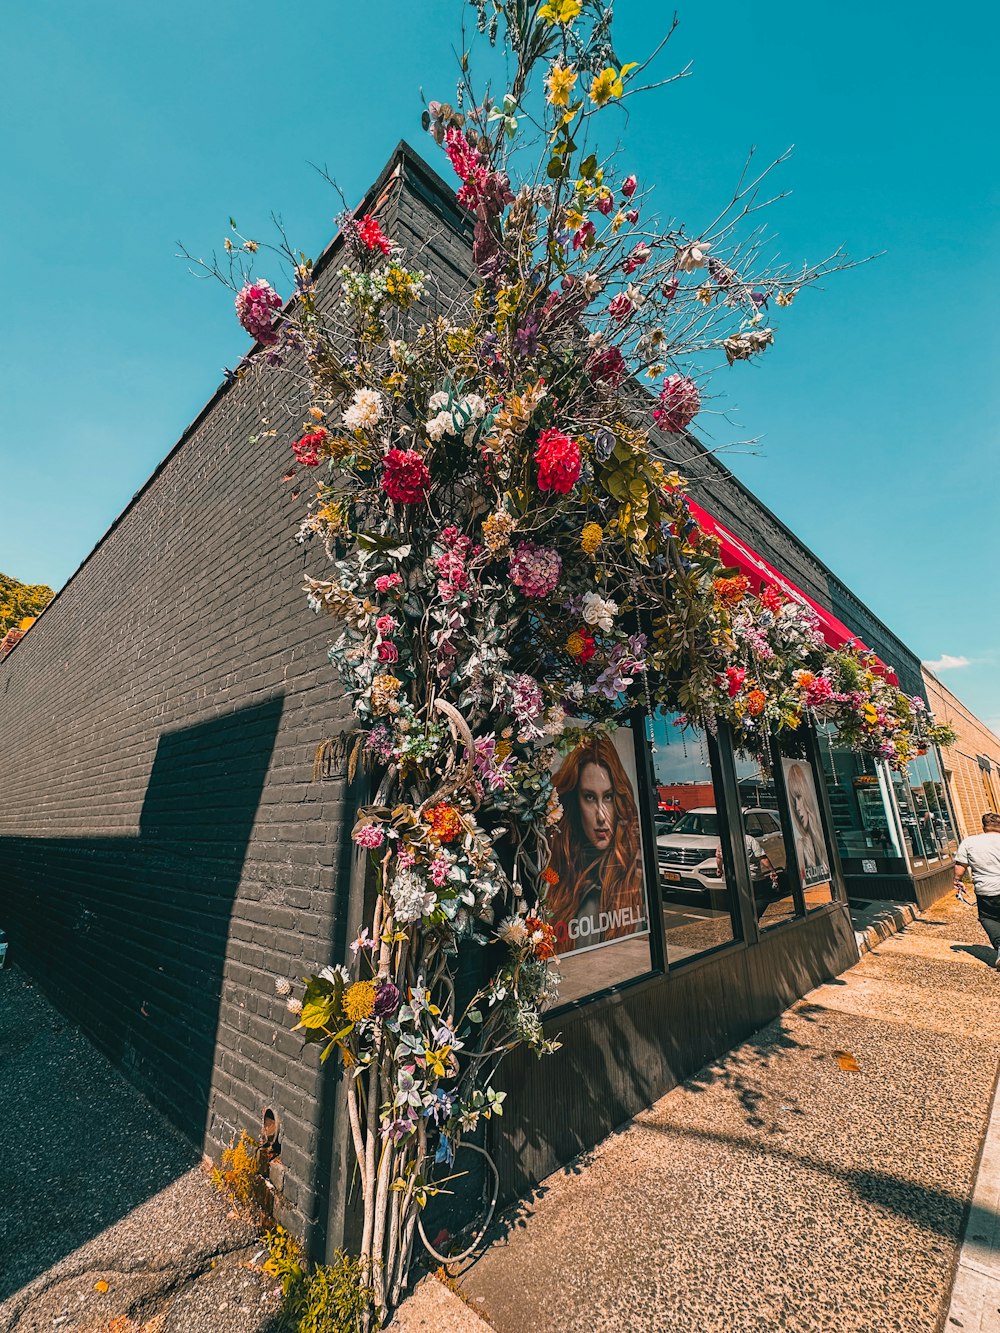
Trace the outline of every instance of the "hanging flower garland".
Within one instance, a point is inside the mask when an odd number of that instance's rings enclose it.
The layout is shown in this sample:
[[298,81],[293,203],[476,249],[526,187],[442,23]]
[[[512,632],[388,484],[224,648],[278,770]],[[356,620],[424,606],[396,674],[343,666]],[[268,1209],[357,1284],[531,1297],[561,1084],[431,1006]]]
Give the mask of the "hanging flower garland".
[[[327,577],[306,580],[310,605],[335,619],[330,659],[355,713],[349,760],[372,773],[373,799],[359,812],[352,838],[371,858],[375,912],[352,946],[350,964],[324,969],[293,1002],[304,1038],[342,1062],[364,1208],[361,1254],[377,1322],[394,1306],[406,1280],[422,1208],[481,1121],[503,1114],[504,1096],[491,1083],[500,1060],[517,1045],[551,1052],[540,1015],[558,995],[554,934],[546,919],[550,832],[563,815],[551,776],[557,754],[636,707],[667,706],[708,724],[727,716],[748,743],[832,705],[865,719],[845,662],[828,662],[807,616],[723,575],[715,545],[693,522],[670,446],[702,410],[703,378],[697,367],[712,348],[731,363],[761,354],[775,340],[764,314],[843,261],[790,273],[761,263],[761,238],[735,238],[746,191],[704,236],[657,225],[638,176],[579,146],[594,141],[594,120],[642,89],[643,65],[618,63],[611,46],[609,5],[568,0],[530,6],[475,0],[481,30],[495,43],[502,27],[517,64],[504,99],[478,103],[464,73],[458,107],[431,101],[424,123],[455,172],[457,201],[471,216],[478,285],[460,314],[439,302],[433,276],[412,265],[375,215],[340,217],[344,249],[337,309],[318,299],[311,263],[286,246],[294,297],[288,304],[249,267],[257,242],[228,240],[241,323],[265,349],[266,366],[309,372],[301,431],[289,442],[295,466],[315,471],[318,487],[298,536],[321,538],[332,560]],[[481,986],[459,1001],[453,976],[459,949],[490,946]],[[539,168],[515,177],[514,158],[538,122]],[[650,397],[627,382],[642,371],[655,387]]]

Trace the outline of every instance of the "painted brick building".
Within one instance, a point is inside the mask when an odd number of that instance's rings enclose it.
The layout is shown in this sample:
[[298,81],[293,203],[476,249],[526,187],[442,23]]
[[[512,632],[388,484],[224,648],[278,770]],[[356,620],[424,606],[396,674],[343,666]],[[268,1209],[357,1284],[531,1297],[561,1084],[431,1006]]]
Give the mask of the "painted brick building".
[[[0,918],[18,962],[196,1145],[216,1154],[243,1127],[257,1133],[265,1105],[282,1117],[283,1220],[321,1250],[341,1239],[348,1180],[346,1133],[337,1112],[336,1070],[318,1067],[315,1046],[303,1052],[273,983],[342,960],[363,911],[364,885],[347,833],[359,798],[342,773],[313,771],[317,745],[346,725],[347,711],[325,654],[331,626],[306,610],[302,576],[323,572],[323,551],[294,543],[302,505],[283,478],[301,404],[277,398],[279,379],[249,373],[220,389],[57,597],[0,665]],[[499,1150],[506,1198],[519,1192],[857,957],[835,851],[829,901],[815,912],[802,905],[786,930],[759,929],[744,870],[729,948],[695,970],[668,972],[662,949],[642,984],[611,989],[560,1017],[565,1047],[546,1073],[514,1061],[507,1078],[515,1093]],[[895,666],[906,689],[921,691],[918,660],[719,461],[690,439],[675,462],[692,476],[694,497]],[[469,291],[471,229],[450,188],[402,145],[362,203],[437,281],[442,309]],[[595,1034],[613,1029],[628,1043],[629,1059],[602,1082],[594,1071]],[[319,300],[329,310],[337,303],[338,240],[316,265]],[[580,1086],[581,1070],[589,1080],[585,1108],[552,1121],[558,1086]],[[723,754],[720,780],[739,809],[735,775]],[[274,439],[261,435],[262,417],[278,429]]]

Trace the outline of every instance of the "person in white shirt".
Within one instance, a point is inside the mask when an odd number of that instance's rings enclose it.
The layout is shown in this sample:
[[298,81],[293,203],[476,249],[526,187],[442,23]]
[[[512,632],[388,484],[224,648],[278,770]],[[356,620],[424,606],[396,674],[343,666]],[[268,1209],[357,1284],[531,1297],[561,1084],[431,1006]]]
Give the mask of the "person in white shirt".
[[954,870],[956,891],[960,893],[966,870],[970,870],[976,897],[979,920],[997,954],[994,966],[1000,972],[1000,814],[989,812],[982,816],[983,833],[965,838],[956,851]]

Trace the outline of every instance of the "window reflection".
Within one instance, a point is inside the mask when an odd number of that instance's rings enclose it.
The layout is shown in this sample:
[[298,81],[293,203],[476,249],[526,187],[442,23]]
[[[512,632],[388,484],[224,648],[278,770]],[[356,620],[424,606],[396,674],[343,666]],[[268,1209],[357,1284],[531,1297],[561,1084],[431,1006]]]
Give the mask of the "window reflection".
[[680,716],[659,711],[655,716],[653,763],[657,806],[655,817],[658,869],[662,896],[668,963],[678,962],[732,941],[736,935],[734,924],[735,890],[727,873],[722,849],[725,835],[723,805],[707,737],[701,728],[680,728]]
[[744,831],[744,840],[758,924],[763,930],[792,919],[798,914],[791,877],[788,866],[788,854],[781,822],[773,774],[754,757],[736,755],[736,769]]

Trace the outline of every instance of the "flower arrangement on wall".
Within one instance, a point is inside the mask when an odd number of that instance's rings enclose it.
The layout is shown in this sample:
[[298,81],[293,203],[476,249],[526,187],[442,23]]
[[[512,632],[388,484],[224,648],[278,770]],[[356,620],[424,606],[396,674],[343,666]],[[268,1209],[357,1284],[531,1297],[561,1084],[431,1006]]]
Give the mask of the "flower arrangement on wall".
[[[706,359],[735,363],[764,354],[777,336],[767,317],[842,258],[794,272],[762,264],[759,234],[742,235],[765,173],[746,183],[704,235],[656,222],[649,192],[633,172],[595,150],[600,125],[641,89],[648,64],[619,61],[604,0],[474,0],[481,30],[514,51],[513,79],[503,98],[478,100],[465,66],[455,104],[429,102],[423,121],[453,172],[458,202],[472,220],[476,284],[457,304],[441,299],[436,283],[371,214],[343,214],[338,306],[319,300],[311,262],[290,250],[292,299],[250,271],[257,242],[230,239],[238,319],[262,348],[254,363],[285,371],[309,392],[290,445],[295,467],[316,475],[315,493],[298,535],[325,544],[332,567],[306,585],[310,605],[333,616],[332,664],[355,712],[349,759],[372,773],[373,798],[359,813],[352,838],[369,855],[376,887],[374,915],[351,946],[351,960],[309,979],[303,999],[290,998],[305,1038],[342,1063],[364,1207],[361,1255],[378,1320],[395,1304],[406,1279],[424,1205],[483,1121],[504,1112],[492,1079],[503,1056],[518,1045],[552,1051],[540,1015],[558,994],[552,929],[546,922],[550,834],[562,814],[551,776],[555,755],[634,708],[670,707],[708,725],[725,716],[748,747],[811,716],[836,716],[857,744],[901,754],[898,700],[860,658],[827,652],[806,611],[723,570],[714,540],[697,530],[671,457],[676,443],[702,410]],[[458,998],[454,972],[459,949],[479,945],[490,960],[476,993]]]

